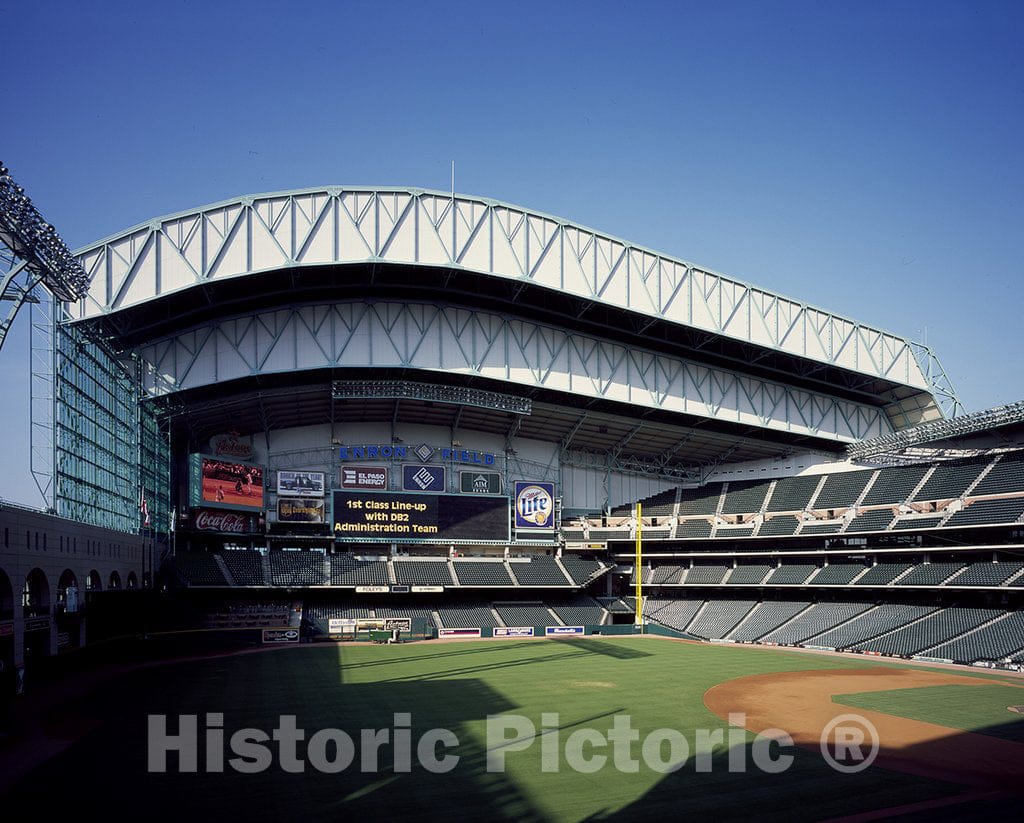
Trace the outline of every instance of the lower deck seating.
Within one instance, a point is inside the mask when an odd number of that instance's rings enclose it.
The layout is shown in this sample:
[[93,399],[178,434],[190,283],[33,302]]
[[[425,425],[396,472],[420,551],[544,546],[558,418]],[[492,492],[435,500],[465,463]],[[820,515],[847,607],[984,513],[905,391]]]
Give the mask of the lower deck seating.
[[790,645],[799,644],[835,627],[871,607],[869,603],[817,603],[802,612],[793,620],[761,638],[761,642],[776,643],[782,645]]
[[710,601],[702,612],[693,620],[688,631],[699,637],[711,639],[720,639],[726,637],[752,609],[756,605],[756,601],[729,601]]
[[262,586],[266,585],[263,567],[263,555],[257,551],[249,550],[224,550],[220,555],[235,584],[239,586]]
[[451,606],[437,609],[441,622],[441,628],[492,628],[499,625],[489,607],[483,606]]
[[273,551],[269,554],[271,574],[271,581],[273,585],[284,586],[300,586],[325,585],[325,555],[318,551]]
[[790,620],[810,605],[807,601],[787,602],[789,601],[775,602],[760,602],[750,613],[743,624],[732,630],[727,637],[738,642],[752,642],[771,632]]
[[565,604],[552,605],[551,609],[565,625],[585,626],[590,625],[601,625],[604,618],[604,608],[591,597],[581,597],[569,603]]
[[514,627],[523,627],[555,625],[556,621],[546,606],[539,604],[495,604],[495,609],[505,626]]
[[203,552],[180,552],[175,558],[175,567],[180,577],[190,586],[224,586],[228,585],[223,573],[214,556]]
[[568,587],[570,582],[561,570],[553,557],[545,555],[535,555],[528,560],[510,559],[509,566],[518,582],[521,586],[547,586]]

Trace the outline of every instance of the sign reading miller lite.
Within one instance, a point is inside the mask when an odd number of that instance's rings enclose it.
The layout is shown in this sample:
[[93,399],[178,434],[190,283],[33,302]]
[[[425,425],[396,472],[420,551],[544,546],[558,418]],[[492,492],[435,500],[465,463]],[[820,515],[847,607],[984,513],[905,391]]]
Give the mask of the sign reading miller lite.
[[554,484],[547,482],[515,481],[514,488],[515,510],[515,529],[520,530],[553,530],[555,526],[555,509]]

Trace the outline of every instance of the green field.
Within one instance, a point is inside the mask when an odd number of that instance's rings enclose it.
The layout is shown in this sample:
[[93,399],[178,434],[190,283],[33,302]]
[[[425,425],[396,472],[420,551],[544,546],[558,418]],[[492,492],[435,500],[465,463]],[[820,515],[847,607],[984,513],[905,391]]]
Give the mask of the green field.
[[[378,820],[498,819],[559,821],[652,819],[704,813],[707,819],[817,820],[957,794],[962,787],[874,768],[846,776],[832,771],[816,752],[787,749],[796,759],[783,774],[762,774],[749,760],[749,732],[732,756],[745,755],[746,773],[729,772],[727,745],[708,746],[710,772],[697,769],[695,729],[726,729],[727,725],[704,707],[701,695],[716,683],[754,673],[892,665],[881,662],[723,646],[696,645],[642,638],[581,639],[299,647],[166,665],[134,672],[66,705],[44,720],[52,736],[88,730],[68,749],[25,778],[13,792],[26,800],[58,794],[71,798],[76,811],[104,816],[133,809],[153,820]],[[226,737],[245,727],[273,732],[281,715],[296,715],[296,725],[310,735],[321,729],[343,729],[355,739],[355,761],[341,773],[321,773],[306,762],[304,773],[285,772],[279,759],[262,773],[206,772],[203,735],[206,713],[223,713]],[[567,766],[564,747],[572,732],[586,727],[607,733],[615,716],[626,714],[642,740],[655,728],[679,729],[690,745],[689,758],[677,771],[663,774],[646,767],[637,742],[630,752],[641,763],[634,774],[614,768],[610,748],[606,766],[590,774]],[[147,772],[147,716],[169,714],[168,732],[177,732],[177,715],[199,714],[199,773],[179,773],[175,754],[164,775]],[[362,772],[359,729],[392,729],[396,712],[411,714],[412,771],[394,771],[391,746],[381,747],[378,769]],[[551,728],[523,751],[507,751],[504,772],[486,770],[488,715],[519,715],[536,728]],[[443,775],[419,767],[414,748],[424,731],[445,728],[456,736],[457,766]],[[980,701],[977,716],[970,716],[967,699],[956,699],[960,714],[932,721],[979,729],[996,719],[1009,724],[1005,695]],[[544,772],[540,738],[559,743],[558,772]],[[889,692],[890,704],[870,708],[913,716],[913,703]],[[1003,715],[991,710],[1001,701]]]

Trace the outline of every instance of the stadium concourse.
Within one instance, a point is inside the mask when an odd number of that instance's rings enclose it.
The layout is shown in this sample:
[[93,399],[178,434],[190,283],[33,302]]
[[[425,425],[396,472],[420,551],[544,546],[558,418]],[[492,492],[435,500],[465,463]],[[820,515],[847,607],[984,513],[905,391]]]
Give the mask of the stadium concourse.
[[236,644],[332,639],[538,636],[636,632],[633,593],[640,584],[646,627],[677,636],[726,642],[805,646],[1008,667],[1024,662],[1024,404],[966,415],[933,352],[921,344],[551,216],[488,199],[413,189],[331,187],[245,197],[145,222],[75,253],[89,286],[83,297],[41,291],[33,322],[33,472],[45,502],[39,510],[0,504],[0,660],[19,688],[82,645],[125,635],[200,628]]

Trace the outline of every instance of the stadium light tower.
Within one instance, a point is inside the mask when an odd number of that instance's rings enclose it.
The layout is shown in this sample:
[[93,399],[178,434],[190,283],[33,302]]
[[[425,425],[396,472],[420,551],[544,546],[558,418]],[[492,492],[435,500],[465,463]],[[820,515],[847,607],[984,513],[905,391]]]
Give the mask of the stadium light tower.
[[0,349],[20,308],[27,302],[39,302],[33,293],[40,284],[59,301],[70,302],[83,298],[88,291],[89,279],[81,265],[68,249],[52,225],[45,221],[23,189],[14,181],[5,165],[0,162],[0,300],[8,301],[12,304],[5,317],[0,323]]

